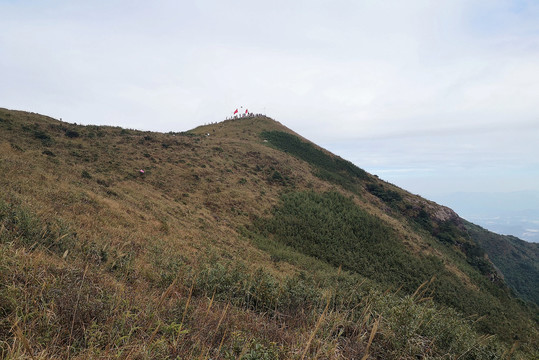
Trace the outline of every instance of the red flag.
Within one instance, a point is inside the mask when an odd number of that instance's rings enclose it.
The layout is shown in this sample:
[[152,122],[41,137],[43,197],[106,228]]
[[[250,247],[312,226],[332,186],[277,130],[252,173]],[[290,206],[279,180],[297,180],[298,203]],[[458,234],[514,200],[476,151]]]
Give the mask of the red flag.
[[248,114],[248,110],[246,108],[245,114]]
[[238,113],[238,109],[237,108],[234,112],[234,114],[237,114]]

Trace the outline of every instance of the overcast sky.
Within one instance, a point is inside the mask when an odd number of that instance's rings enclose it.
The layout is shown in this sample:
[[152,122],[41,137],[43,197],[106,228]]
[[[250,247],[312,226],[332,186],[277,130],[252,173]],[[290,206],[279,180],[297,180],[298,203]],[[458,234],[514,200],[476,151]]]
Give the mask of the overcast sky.
[[36,112],[80,124],[103,124],[163,132],[187,130],[201,124],[220,121],[241,105],[255,112],[263,112],[306,137],[377,175],[406,189],[428,197],[454,191],[492,191],[539,190],[539,2],[490,0],[300,1],[222,1],[56,0],[34,1],[0,0],[0,107]]

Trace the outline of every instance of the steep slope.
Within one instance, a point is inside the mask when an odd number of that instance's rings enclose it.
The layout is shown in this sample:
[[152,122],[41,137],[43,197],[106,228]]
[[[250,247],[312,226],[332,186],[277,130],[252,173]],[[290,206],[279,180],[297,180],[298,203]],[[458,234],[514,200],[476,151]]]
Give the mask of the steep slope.
[[409,357],[492,358],[510,355],[529,359],[537,355],[537,307],[517,301],[469,234],[462,220],[449,209],[420,198],[384,182],[311,143],[275,121],[265,117],[245,118],[202,126],[188,132],[154,133],[111,127],[83,126],[64,123],[41,115],[0,109],[0,350],[4,358],[31,355],[35,357],[242,358],[405,358]]
[[466,223],[466,227],[474,241],[485,250],[489,257],[503,275],[506,282],[520,297],[539,305],[539,243],[528,243],[513,236],[499,235],[488,231],[476,225],[470,223]]

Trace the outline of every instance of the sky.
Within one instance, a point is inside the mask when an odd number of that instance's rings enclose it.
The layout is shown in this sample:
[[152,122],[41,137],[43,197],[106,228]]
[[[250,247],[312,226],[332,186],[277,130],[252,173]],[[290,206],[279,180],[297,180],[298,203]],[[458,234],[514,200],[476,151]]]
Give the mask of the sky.
[[414,0],[354,1],[332,0],[213,1],[68,0],[28,1],[0,0],[0,107],[40,113],[72,123],[107,125],[162,132],[187,130],[205,123],[221,121],[240,106],[257,113],[264,113],[307,138],[392,183],[433,200],[455,192],[539,192],[539,2],[499,0]]

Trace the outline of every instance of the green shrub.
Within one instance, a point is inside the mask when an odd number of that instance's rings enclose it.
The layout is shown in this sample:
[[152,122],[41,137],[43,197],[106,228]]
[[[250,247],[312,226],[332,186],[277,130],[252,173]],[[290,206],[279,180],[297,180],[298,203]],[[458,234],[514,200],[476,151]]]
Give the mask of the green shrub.
[[37,129],[33,131],[33,135],[35,139],[37,139],[41,140],[41,141],[44,146],[48,146],[52,145],[54,141],[53,140],[49,134],[41,130]]
[[36,139],[47,141],[51,140],[51,139],[50,135],[45,132],[41,130],[35,130],[33,134]]
[[386,203],[393,204],[394,202],[398,202],[402,201],[402,196],[398,192],[391,190],[385,188],[382,184],[376,183],[372,183],[367,185],[367,190],[372,194],[376,196]]
[[246,354],[241,357],[241,360],[279,360],[279,352],[277,346],[273,345],[269,347],[267,347],[262,344],[256,342],[252,342],[249,350]]
[[68,130],[65,132],[65,136],[71,138],[78,138],[80,135],[77,131],[73,130]]
[[42,154],[52,157],[55,157],[56,155],[55,153],[49,150],[46,150],[42,151]]
[[258,312],[274,314],[276,312],[288,314],[292,314],[301,309],[306,309],[318,306],[323,302],[321,292],[317,291],[312,284],[298,277],[291,277],[281,283],[265,271],[260,269],[253,273],[249,273],[243,264],[237,264],[233,266],[216,263],[205,265],[200,269],[196,278],[195,294],[204,294],[208,296],[212,296],[221,301],[227,301],[237,306],[254,310]]

